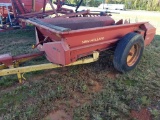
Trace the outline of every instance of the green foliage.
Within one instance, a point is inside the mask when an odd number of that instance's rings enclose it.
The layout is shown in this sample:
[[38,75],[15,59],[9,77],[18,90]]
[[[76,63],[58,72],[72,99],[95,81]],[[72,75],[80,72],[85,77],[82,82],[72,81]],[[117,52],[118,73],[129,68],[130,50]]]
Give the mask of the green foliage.
[[160,10],[160,1],[158,0],[106,0],[106,3],[115,3],[113,4],[117,3],[122,4],[120,3],[125,4],[126,8],[131,9],[147,10],[156,11]]
[[150,104],[150,100],[146,97],[148,96],[142,96],[141,99],[141,103],[144,105],[149,105]]
[[151,109],[151,114],[154,116],[155,120],[158,120],[160,114],[158,110],[157,109],[153,109],[152,111]]

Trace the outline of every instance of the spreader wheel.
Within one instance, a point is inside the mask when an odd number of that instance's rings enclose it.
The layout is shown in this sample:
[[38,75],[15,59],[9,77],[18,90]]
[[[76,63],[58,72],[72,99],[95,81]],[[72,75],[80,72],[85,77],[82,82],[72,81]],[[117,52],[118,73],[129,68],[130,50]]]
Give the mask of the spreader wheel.
[[133,33],[129,33],[126,35],[121,39],[120,39],[119,43],[118,43],[114,53],[113,63],[115,68],[119,71],[123,73],[131,70],[134,69],[140,60],[143,52],[144,46],[144,40],[142,36],[143,35],[141,35],[137,33],[131,32]]

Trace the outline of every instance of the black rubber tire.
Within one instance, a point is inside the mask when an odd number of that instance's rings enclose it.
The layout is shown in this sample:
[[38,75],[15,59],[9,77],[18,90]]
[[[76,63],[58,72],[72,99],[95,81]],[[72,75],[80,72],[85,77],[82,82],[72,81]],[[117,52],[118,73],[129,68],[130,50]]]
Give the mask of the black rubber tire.
[[[120,39],[117,45],[114,53],[113,62],[115,69],[116,69],[121,72],[124,73],[129,71],[135,68],[136,66],[139,62],[143,53],[144,47],[144,38],[142,37],[143,36],[137,33],[133,32],[131,33],[126,34],[123,38]],[[129,52],[133,45],[135,45],[136,43],[139,47],[140,45],[140,49],[139,53],[140,52],[137,59],[133,65],[129,66],[127,63],[127,57],[129,53]]]

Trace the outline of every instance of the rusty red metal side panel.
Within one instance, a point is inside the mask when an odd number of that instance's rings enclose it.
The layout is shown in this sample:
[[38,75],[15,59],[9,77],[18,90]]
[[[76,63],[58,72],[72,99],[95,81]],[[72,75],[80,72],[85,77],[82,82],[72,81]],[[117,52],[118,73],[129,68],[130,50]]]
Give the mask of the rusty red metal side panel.
[[43,44],[44,49],[46,54],[47,59],[51,62],[58,64],[65,65],[67,62],[69,65],[70,61],[70,51],[67,44],[64,43],[60,41],[61,42],[55,42],[47,43]]
[[[23,5],[24,3],[24,8],[28,10],[29,11],[31,11],[33,8],[34,7],[32,1],[34,0],[21,0],[22,2]],[[43,8],[44,0],[35,0],[35,12],[37,12],[41,10]]]
[[69,48],[73,48],[79,46],[87,45],[95,43],[99,43],[101,42],[108,41],[123,37],[125,35],[128,33],[133,32],[139,29],[139,26],[144,24],[146,23],[136,23],[134,24],[117,25],[116,25],[100,27],[92,28],[88,29],[84,29],[69,31],[69,34],[64,34],[60,35],[64,38],[65,38],[66,43],[71,47]]
[[156,28],[154,27],[149,23],[146,23],[140,26],[140,28],[144,30],[145,30],[145,40],[144,43],[145,41],[145,46],[150,44],[151,42],[154,38],[156,32]]
[[85,45],[83,46],[77,47],[70,49],[71,52],[70,53],[71,57],[70,55],[70,61],[73,62],[74,62],[79,58],[89,55],[93,53],[93,51],[101,51],[109,49],[113,47],[114,45],[115,47],[115,45],[118,40],[119,39],[112,39],[114,40],[100,42],[98,43],[93,43],[89,45]]
[[[25,8],[30,11],[32,8],[33,10],[33,6],[34,8],[32,1],[34,0],[22,0],[22,4],[23,3]],[[39,11],[43,8],[44,0],[35,0],[35,11]]]
[[43,46],[43,50],[45,51],[47,59],[51,62],[58,64],[65,65],[69,64],[76,61],[77,59],[82,57],[85,56],[89,55],[93,53],[93,51],[97,50],[99,51],[109,49],[111,47],[113,47],[118,40],[119,39],[115,39],[115,40],[106,41],[93,44],[84,46],[80,46],[72,49],[70,49],[67,43],[66,43],[62,40],[63,41],[52,42],[44,43]]

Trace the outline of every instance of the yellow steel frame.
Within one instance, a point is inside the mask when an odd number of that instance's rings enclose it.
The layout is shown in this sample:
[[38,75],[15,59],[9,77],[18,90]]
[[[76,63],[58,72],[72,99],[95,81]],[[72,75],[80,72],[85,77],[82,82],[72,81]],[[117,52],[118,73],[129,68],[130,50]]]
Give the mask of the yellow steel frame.
[[[59,65],[57,64],[47,63],[45,64],[35,65],[22,67],[18,67],[16,68],[12,67],[5,69],[6,67],[5,65],[1,65],[0,68],[1,69],[0,72],[0,76],[10,75],[15,74],[17,74],[17,76],[20,84],[21,82],[22,84],[22,79],[24,79],[23,74],[27,72],[42,70],[49,69],[64,67],[64,66]],[[89,57],[84,59],[77,60],[77,61],[68,65],[65,66],[68,66],[77,65],[81,64],[85,64],[97,61],[99,57],[99,52],[95,51],[93,53],[93,57]]]

